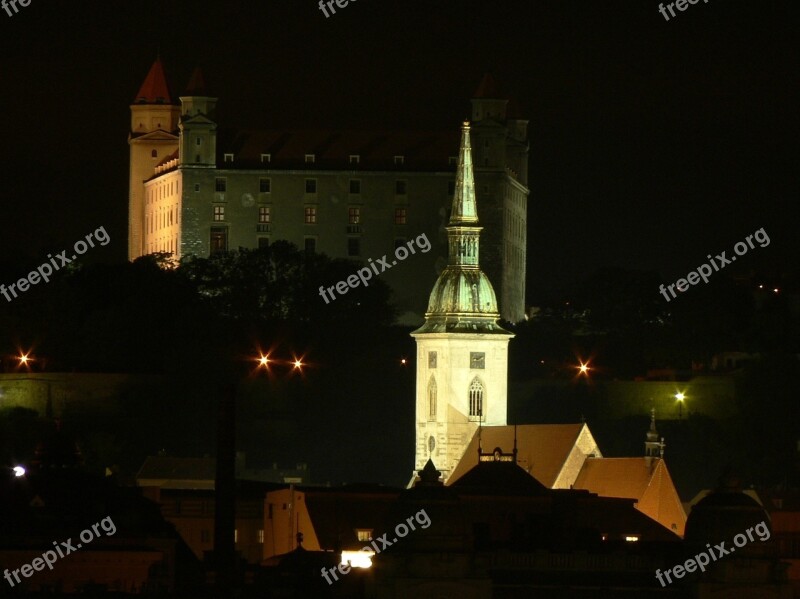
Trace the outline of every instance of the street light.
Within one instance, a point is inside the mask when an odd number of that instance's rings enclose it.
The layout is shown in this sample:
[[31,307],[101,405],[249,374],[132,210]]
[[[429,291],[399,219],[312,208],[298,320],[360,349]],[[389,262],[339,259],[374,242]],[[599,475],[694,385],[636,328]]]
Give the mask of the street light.
[[684,393],[678,391],[675,395],[676,400],[678,401],[679,409],[679,420],[683,419],[682,418],[682,408],[685,397]]
[[19,465],[16,466],[12,468],[12,469],[16,478],[24,477],[23,476],[27,473],[26,472],[25,468]]

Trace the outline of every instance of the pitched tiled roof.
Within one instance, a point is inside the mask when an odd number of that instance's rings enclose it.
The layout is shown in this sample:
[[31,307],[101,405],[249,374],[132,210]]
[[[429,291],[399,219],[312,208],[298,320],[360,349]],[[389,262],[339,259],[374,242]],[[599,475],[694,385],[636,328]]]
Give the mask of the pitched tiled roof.
[[184,458],[164,456],[148,456],[136,476],[137,484],[142,485],[156,484],[169,488],[213,488],[216,474],[216,460],[212,458]]
[[178,158],[179,156],[179,149],[176,149],[175,151],[161,159],[156,166],[161,166],[169,162]]
[[[581,423],[574,424],[543,424],[521,425],[516,427],[518,455],[516,463],[549,489],[553,486],[585,425]],[[498,447],[505,453],[513,451],[515,427],[511,425],[485,427],[480,430],[481,445],[484,452],[491,452]],[[478,463],[478,431],[465,451],[464,456],[449,479],[449,485],[465,474]]]
[[[357,171],[361,168],[405,171],[412,170],[425,170],[454,171],[456,165],[450,163],[450,157],[458,156],[459,144],[458,131],[365,131],[332,129],[334,130],[223,130],[219,132],[217,145],[219,157],[226,153],[234,154],[234,162],[218,161],[221,168],[285,168],[312,169],[337,168]],[[270,164],[263,164],[261,154],[270,154]],[[306,155],[314,154],[314,163],[306,162]],[[350,156],[359,156],[354,161],[350,162]]]
[[686,516],[666,466],[662,459],[653,458],[651,463],[643,456],[633,458],[588,458],[574,484],[574,488],[588,490],[601,496],[625,498],[634,498],[638,509],[671,530],[682,536],[685,528]]
[[400,493],[399,489],[384,487],[371,490],[354,488],[350,493],[337,490],[310,489],[305,492],[306,507],[320,546],[326,548],[359,549],[367,543],[357,539],[356,529],[367,529],[380,530],[387,518],[387,514]]
[[516,495],[547,495],[550,490],[513,462],[499,462],[487,461],[478,464],[450,486],[460,494],[464,493],[509,496]]
[[151,67],[141,87],[134,100],[134,103],[153,104],[171,104],[171,98],[164,71],[160,58],[157,58]]

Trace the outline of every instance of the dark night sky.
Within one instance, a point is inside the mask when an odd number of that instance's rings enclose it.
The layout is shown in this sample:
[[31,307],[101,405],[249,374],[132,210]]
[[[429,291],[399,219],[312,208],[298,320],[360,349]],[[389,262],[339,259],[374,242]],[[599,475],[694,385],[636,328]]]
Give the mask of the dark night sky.
[[658,270],[669,283],[763,226],[773,241],[769,248],[753,250],[737,264],[744,268],[797,269],[799,255],[794,204],[798,199],[798,9],[793,1],[700,1],[666,23],[654,0],[433,2],[420,0],[357,0],[327,20],[312,0],[196,2],[173,0],[50,2],[35,0],[12,18],[0,13],[3,127],[0,238],[0,261],[12,265],[8,280],[103,224],[113,239],[107,249],[87,254],[87,259],[124,259],[126,250],[128,106],[159,49],[176,96],[198,63],[219,98],[221,125],[324,127],[402,127],[455,129],[468,113],[468,100],[484,71],[490,68],[506,92],[513,94],[530,120],[529,299],[603,266]]

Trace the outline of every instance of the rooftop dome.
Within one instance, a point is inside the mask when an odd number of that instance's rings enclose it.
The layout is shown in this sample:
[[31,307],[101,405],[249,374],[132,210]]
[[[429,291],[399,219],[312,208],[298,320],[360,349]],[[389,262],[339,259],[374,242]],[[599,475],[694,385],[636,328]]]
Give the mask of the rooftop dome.
[[709,542],[714,543],[725,541],[727,547],[731,548],[737,535],[746,535],[749,528],[756,528],[753,541],[744,537],[747,543],[741,546],[736,545],[737,556],[748,557],[767,557],[773,554],[774,544],[767,542],[771,536],[771,521],[767,511],[756,501],[741,491],[736,480],[728,479],[716,490],[710,493],[694,506],[686,522],[685,539],[687,546],[702,548]]

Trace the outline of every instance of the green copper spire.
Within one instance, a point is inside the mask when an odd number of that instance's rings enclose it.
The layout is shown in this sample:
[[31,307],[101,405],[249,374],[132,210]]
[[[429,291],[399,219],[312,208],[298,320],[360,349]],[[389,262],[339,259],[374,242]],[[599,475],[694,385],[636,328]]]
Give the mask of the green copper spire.
[[452,212],[449,224],[454,225],[477,224],[478,220],[477,211],[470,139],[470,124],[466,120],[462,125],[462,132],[458,163],[455,193],[453,200]]
[[482,228],[478,224],[478,220],[470,140],[470,126],[466,121],[462,127],[462,135],[456,179],[456,187],[449,224],[446,228],[448,239],[448,265],[441,273],[431,292],[425,324],[414,333],[452,332],[501,334],[511,335],[497,324],[499,314],[495,292],[488,278],[481,270],[479,264],[479,239]]

